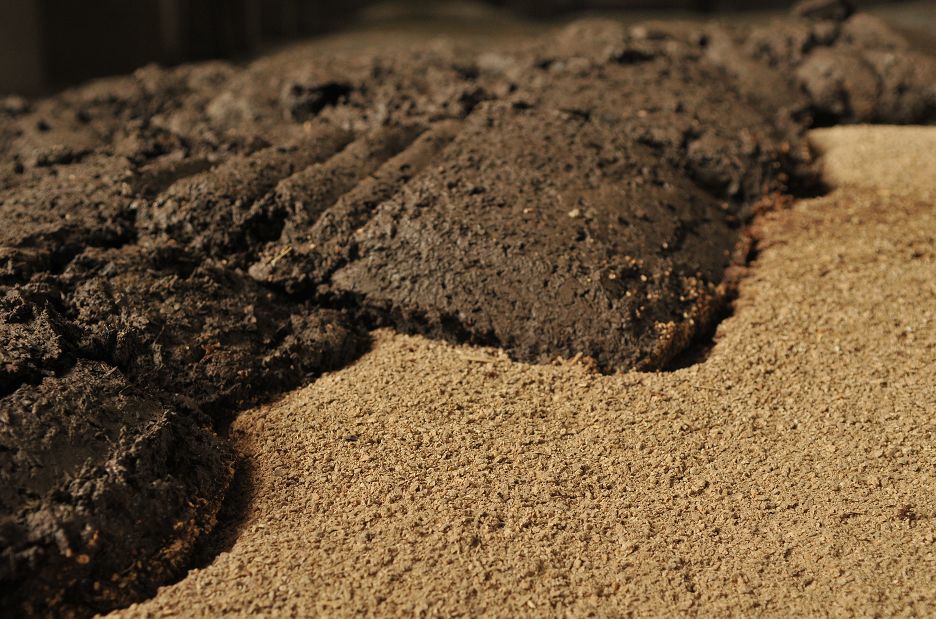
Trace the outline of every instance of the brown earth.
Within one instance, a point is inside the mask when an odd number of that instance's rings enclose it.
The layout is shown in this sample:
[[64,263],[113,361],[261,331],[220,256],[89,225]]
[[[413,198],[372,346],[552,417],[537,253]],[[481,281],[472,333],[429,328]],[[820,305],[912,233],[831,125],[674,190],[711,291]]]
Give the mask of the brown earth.
[[620,616],[929,616],[936,612],[936,298],[936,210],[917,193],[936,189],[930,170],[892,180],[878,173],[883,165],[909,169],[936,150],[936,129],[855,127],[824,130],[815,136],[826,151],[826,176],[844,184],[826,197],[802,201],[758,221],[762,251],[742,282],[734,315],[720,325],[713,353],[703,362],[671,373],[626,372],[603,377],[585,364],[529,365],[512,361],[499,350],[471,348],[379,331],[372,351],[347,368],[331,373],[271,405],[244,412],[230,433],[246,467],[238,482],[248,498],[242,521],[224,531],[225,552],[147,602],[114,614],[119,617],[372,615],[389,616]]
[[0,607],[18,612],[88,615],[143,597],[185,567],[199,538],[211,528],[235,463],[218,435],[239,411],[348,363],[368,346],[367,328],[386,326],[456,341],[500,346],[515,359],[544,362],[578,355],[604,371],[667,367],[725,311],[750,252],[752,214],[782,204],[781,193],[816,189],[803,132],[809,125],[857,121],[927,121],[936,116],[936,64],[874,18],[818,12],[763,27],[581,21],[555,34],[491,46],[423,43],[325,51],[312,43],[238,67],[223,63],[145,69],[33,102],[7,97],[0,107],[0,387]]

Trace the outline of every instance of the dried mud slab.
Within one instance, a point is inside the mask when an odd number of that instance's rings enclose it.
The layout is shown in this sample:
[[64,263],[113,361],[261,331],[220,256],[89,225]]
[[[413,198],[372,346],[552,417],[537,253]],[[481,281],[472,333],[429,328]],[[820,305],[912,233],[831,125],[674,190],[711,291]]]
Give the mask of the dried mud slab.
[[706,321],[739,233],[726,219],[717,201],[680,174],[659,166],[645,167],[655,156],[650,148],[616,136],[605,127],[562,112],[515,108],[507,103],[479,108],[449,147],[441,164],[410,182],[397,197],[381,205],[374,217],[355,234],[356,257],[332,275],[331,288],[356,297],[361,305],[388,317],[401,328],[503,346],[520,358],[539,360],[581,353],[595,358],[602,367],[657,367],[685,345],[697,322]]
[[515,358],[534,360],[587,355],[604,370],[663,367],[711,322],[733,293],[735,268],[747,255],[745,228],[757,207],[812,181],[811,159],[802,137],[808,125],[852,121],[929,121],[933,119],[933,61],[912,51],[883,24],[825,2],[767,28],[732,29],[696,24],[647,24],[631,28],[604,21],[579,22],[550,37],[484,50],[438,44],[329,52],[302,46],[239,67],[224,63],[142,69],[129,76],[100,80],[41,101],[0,100],[0,426],[1,536],[0,607],[13,613],[87,615],[136,600],[184,569],[188,549],[208,529],[230,476],[230,458],[215,432],[243,408],[349,362],[367,346],[366,328],[380,325],[505,348]]
[[[704,63],[693,47],[634,40],[621,25],[584,22],[563,32],[547,58],[540,49],[509,64],[519,85],[505,101],[482,102],[458,128],[456,136],[431,165],[380,206],[352,238],[347,262],[334,272],[324,290],[405,330],[506,347],[516,358],[538,361],[584,353],[604,368],[661,368],[710,322],[727,295],[725,271],[744,257],[746,241],[741,230],[753,200],[784,188],[797,163],[788,141],[796,133],[749,104],[741,94],[726,86],[723,72]],[[580,41],[597,41],[601,45],[583,46]],[[316,246],[328,240],[313,236]]]

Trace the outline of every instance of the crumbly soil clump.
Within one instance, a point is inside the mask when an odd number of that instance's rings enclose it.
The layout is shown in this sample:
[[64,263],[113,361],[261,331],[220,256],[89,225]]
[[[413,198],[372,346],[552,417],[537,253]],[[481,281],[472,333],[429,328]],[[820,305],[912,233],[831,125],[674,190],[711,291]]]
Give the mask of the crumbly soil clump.
[[756,207],[810,180],[809,154],[801,138],[805,126],[851,121],[926,122],[936,115],[936,68],[881,23],[864,16],[810,11],[768,27],[738,30],[695,24],[648,24],[630,28],[611,22],[581,22],[543,39],[483,50],[446,45],[323,53],[302,46],[240,67],[222,63],[142,69],[131,76],[102,80],[35,103],[11,97],[0,102],[0,404],[0,606],[19,613],[85,615],[138,600],[183,569],[192,544],[211,527],[232,470],[231,455],[215,432],[238,410],[349,362],[367,346],[366,329],[377,326],[502,347],[517,359],[539,361],[584,354],[605,370],[663,367],[712,321],[732,294],[734,269],[747,255],[745,228]]

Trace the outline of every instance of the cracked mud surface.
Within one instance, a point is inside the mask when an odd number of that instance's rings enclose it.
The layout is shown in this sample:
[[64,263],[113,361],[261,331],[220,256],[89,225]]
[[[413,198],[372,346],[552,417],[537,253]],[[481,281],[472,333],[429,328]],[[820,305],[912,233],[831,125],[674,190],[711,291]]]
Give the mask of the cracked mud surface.
[[33,102],[10,98],[0,102],[0,305],[0,480],[4,488],[0,518],[0,605],[22,612],[86,615],[138,600],[184,567],[191,545],[211,526],[232,471],[231,454],[215,433],[236,411],[349,362],[367,347],[367,329],[379,326],[505,348],[516,360],[543,361],[583,354],[603,370],[660,368],[686,347],[726,304],[749,245],[744,230],[756,209],[810,182],[810,158],[801,135],[812,124],[928,121],[936,114],[934,61],[909,50],[884,24],[862,15],[830,20],[815,12],[770,27],[734,30],[709,25],[582,22],[544,39],[484,51],[439,45],[319,54],[300,47],[241,67],[218,63],[139,71]]

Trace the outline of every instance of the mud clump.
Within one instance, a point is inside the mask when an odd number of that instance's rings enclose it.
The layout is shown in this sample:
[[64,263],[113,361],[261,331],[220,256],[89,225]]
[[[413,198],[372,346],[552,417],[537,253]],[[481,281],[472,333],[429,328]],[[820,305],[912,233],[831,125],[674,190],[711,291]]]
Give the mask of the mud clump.
[[146,246],[140,245],[122,250],[89,250],[74,260],[61,278],[67,289],[67,303],[76,312],[76,321],[83,326],[79,346],[86,355],[112,360],[132,382],[166,394],[180,407],[205,412],[217,419],[254,401],[257,395],[289,389],[313,374],[343,366],[363,340],[340,312],[290,302],[237,271],[210,260],[199,260],[174,244]]
[[671,168],[641,169],[642,160],[653,156],[650,148],[623,138],[611,127],[540,107],[518,110],[509,104],[493,104],[477,110],[442,157],[440,164],[407,184],[397,196],[385,202],[354,238],[355,258],[333,272],[329,288],[337,294],[352,294],[366,307],[401,328],[506,347],[518,357],[540,361],[581,353],[595,358],[602,367],[658,367],[692,334],[682,324],[708,320],[706,304],[715,298],[738,236],[711,196]]
[[537,362],[586,354],[603,370],[663,367],[711,324],[727,302],[748,248],[744,230],[756,206],[810,182],[811,162],[801,136],[810,125],[851,121],[927,122],[936,116],[932,59],[914,53],[885,25],[865,15],[815,8],[766,28],[731,29],[706,25],[579,22],[543,40],[480,51],[443,46],[332,53],[300,47],[240,67],[212,62],[166,70],[151,67],[35,102],[13,99],[0,101],[0,310],[0,607],[15,613],[88,615],[139,600],[184,569],[191,546],[211,527],[233,468],[230,453],[216,433],[239,410],[349,362],[367,346],[366,328],[383,325],[444,338],[502,346],[515,358]]
[[859,122],[904,123],[931,122],[936,114],[936,67],[931,56],[910,49],[906,40],[878,19],[861,13],[853,14],[846,3],[824,1],[801,3],[804,19],[781,21],[741,31],[709,28],[706,34],[707,57],[729,70],[744,90],[812,126]]
[[4,450],[0,471],[4,481],[0,495],[5,512],[0,523],[0,542],[4,608],[35,616],[50,613],[81,614],[108,609],[154,591],[153,584],[164,580],[185,564],[190,547],[202,532],[211,528],[233,464],[227,447],[193,415],[180,414],[132,386],[114,366],[82,359],[61,375],[47,377],[34,385],[26,384],[4,399],[0,437]]

